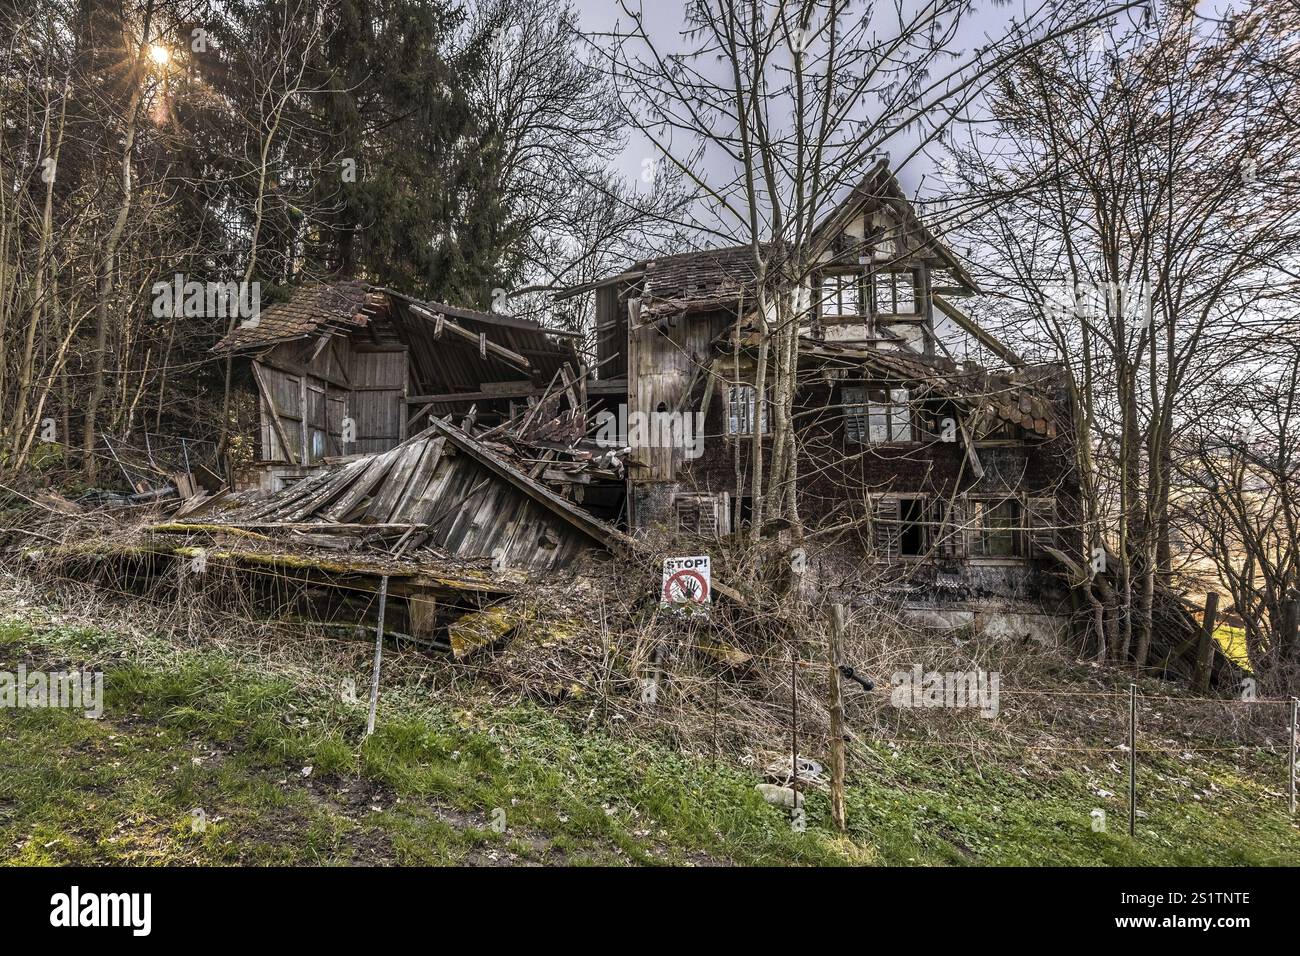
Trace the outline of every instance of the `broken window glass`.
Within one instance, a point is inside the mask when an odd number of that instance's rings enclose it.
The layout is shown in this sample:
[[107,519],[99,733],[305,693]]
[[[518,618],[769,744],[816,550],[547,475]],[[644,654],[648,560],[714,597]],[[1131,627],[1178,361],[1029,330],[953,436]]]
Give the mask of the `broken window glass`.
[[841,392],[846,422],[846,441],[853,443],[876,443],[909,442],[916,440],[913,416],[908,389],[869,389],[857,387],[843,387]]
[[[753,425],[756,415],[756,389],[750,384],[730,385],[729,392],[728,435],[745,435],[753,433]],[[761,433],[768,433],[768,408],[770,400],[763,404],[760,426]]]
[[856,273],[823,275],[821,285],[821,317],[856,316],[860,314],[859,304],[860,300],[859,289],[860,275]]
[[987,557],[1002,557],[1017,556],[1021,554],[1021,538],[1022,520],[1020,502],[1008,499],[997,501],[973,501],[972,542],[972,554]]

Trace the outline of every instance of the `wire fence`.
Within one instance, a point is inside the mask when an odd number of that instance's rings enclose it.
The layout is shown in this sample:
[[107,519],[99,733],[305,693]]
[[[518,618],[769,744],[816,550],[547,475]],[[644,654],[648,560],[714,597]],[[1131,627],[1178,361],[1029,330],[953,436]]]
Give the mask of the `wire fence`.
[[[1063,700],[1101,706],[1106,735],[1116,735],[1112,742],[1071,744],[1018,737],[1010,731],[993,743],[986,732],[964,740],[957,736],[926,736],[929,729],[914,725],[928,707],[896,708],[888,703],[894,687],[886,685],[848,696],[853,712],[847,726],[857,744],[968,756],[1001,748],[1028,755],[1107,756],[1127,764],[1129,831],[1134,834],[1141,796],[1138,783],[1143,760],[1200,755],[1250,755],[1276,757],[1285,785],[1284,798],[1293,817],[1297,801],[1296,772],[1300,702],[1296,698],[1251,696],[1215,697],[1144,693],[1135,682],[1124,689],[1082,689],[1014,686],[998,687],[999,706],[1025,701],[1042,707]],[[100,578],[90,585],[84,576],[68,576],[45,566],[40,577],[70,587],[88,586],[120,600],[149,603],[158,612],[182,612],[193,623],[196,616],[228,627],[334,644],[356,650],[375,627],[368,621],[388,583],[382,568],[363,573],[383,580],[375,587],[362,580],[330,580],[329,587],[355,596],[363,603],[347,612],[339,608],[334,617],[300,622],[257,613],[232,601],[202,602],[180,582],[203,576],[189,573],[190,556],[176,555],[173,588],[143,588]],[[1175,741],[1151,731],[1174,710],[1192,708],[1223,716],[1215,732],[1232,727],[1231,715],[1247,715],[1277,732],[1264,742]],[[775,673],[790,672],[793,690],[786,710],[789,722],[768,728],[778,734],[797,724],[800,709],[823,702],[808,684],[831,666],[824,655],[796,653],[794,648],[745,651],[747,666],[766,665]],[[237,559],[205,554],[205,567],[265,579],[282,593],[282,610],[321,580],[285,569],[251,567]],[[672,715],[656,713],[655,703],[637,699],[646,677],[642,674],[611,678],[607,669],[605,680],[576,678],[590,698],[608,704],[611,693],[624,695],[618,706],[641,705],[649,720],[671,723]],[[448,656],[438,659],[438,666],[468,679],[494,676],[491,655],[479,661],[464,661]],[[657,646],[691,655],[716,650],[704,637],[680,638],[658,634]],[[832,743],[827,733],[803,728],[794,734],[796,751],[811,748],[827,753]],[[551,683],[529,674],[510,673],[508,682],[530,692],[551,693]],[[906,709],[912,735],[886,732],[880,714],[889,713],[897,720]],[[722,677],[714,676],[711,705],[716,749],[719,718],[718,687]],[[411,636],[389,631],[387,637],[401,642]],[[330,637],[330,630],[347,629],[349,637]],[[708,694],[695,688],[707,710]]]

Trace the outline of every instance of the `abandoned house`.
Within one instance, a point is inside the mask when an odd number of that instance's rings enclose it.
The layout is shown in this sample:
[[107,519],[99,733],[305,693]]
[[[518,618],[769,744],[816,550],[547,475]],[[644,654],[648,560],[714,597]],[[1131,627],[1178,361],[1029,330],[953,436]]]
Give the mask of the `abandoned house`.
[[[254,461],[226,518],[233,526],[346,549],[377,543],[388,559],[405,561],[411,594],[446,586],[447,568],[491,560],[493,575],[465,585],[489,602],[506,571],[545,572],[568,566],[585,553],[668,548],[709,551],[752,524],[754,441],[765,472],[771,468],[770,396],[758,401],[755,275],[748,246],[686,253],[634,263],[618,274],[555,296],[595,295],[595,342],[589,354],[575,348],[579,333],[552,329],[528,319],[423,301],[358,281],[299,287],[223,340],[214,351],[246,359],[260,410]],[[971,320],[954,301],[980,291],[955,255],[921,223],[891,171],[879,162],[816,229],[812,273],[804,277],[794,407],[800,521],[801,589],[851,602],[886,595],[912,614],[938,622],[1060,638],[1085,615],[1088,589],[1115,585],[1088,572],[1079,525],[1073,395],[1061,365],[1030,365]],[[1165,666],[1185,666],[1198,629],[1175,595],[1166,595],[1171,636]],[[630,423],[665,418],[680,423],[674,441]],[[968,360],[974,351],[994,357],[998,371]],[[392,564],[363,573],[392,575]],[[713,590],[739,598],[721,581]]]
[[[1079,553],[1080,544],[1069,528],[1075,497],[1070,400],[1058,367],[1029,367],[951,302],[979,291],[956,257],[920,223],[891,172],[881,162],[818,227],[810,309],[802,317],[794,414],[799,456],[797,493],[812,583],[848,592],[867,570],[894,569],[892,588],[921,605],[967,600],[1064,598],[1051,552]],[[754,272],[749,246],[681,254],[636,263],[617,275],[565,294],[596,294],[596,363],[602,371],[602,401],[626,404],[626,418],[685,410],[702,415],[703,439],[696,447],[633,447],[627,459],[627,525],[635,533],[658,528],[708,539],[738,531],[750,521],[752,441],[762,441],[769,457],[771,427],[755,395]],[[947,352],[944,340],[954,329],[1006,362],[1006,373],[992,373]]]
[[[391,450],[437,418],[484,442],[528,480],[633,537],[657,530],[707,539],[738,532],[751,518],[751,441],[770,453],[770,425],[755,396],[754,278],[750,250],[743,247],[681,254],[634,264],[616,276],[560,294],[595,293],[595,355],[582,357],[573,348],[574,333],[552,330],[526,319],[426,302],[355,281],[305,287],[223,341],[216,350],[248,356],[261,410],[255,469],[258,487],[273,492],[348,458]],[[979,290],[957,258],[920,222],[891,172],[880,162],[818,228],[813,307],[802,320],[795,413],[800,458],[797,494],[816,584],[849,591],[865,570],[896,569],[893,586],[920,604],[987,599],[1038,599],[1060,585],[1051,552],[1081,553],[1066,519],[1073,507],[1071,407],[1058,368],[1027,366],[952,303]],[[640,442],[624,422],[682,412],[703,424],[693,446]],[[944,328],[966,334],[1009,367],[995,374],[947,353]],[[621,423],[615,440],[594,438],[606,418]]]
[[214,349],[217,354],[236,354],[248,359],[260,406],[260,431],[254,467],[259,487],[274,492],[315,471],[329,458],[388,451],[408,437],[425,413],[438,418],[473,406],[479,423],[497,424],[562,374],[572,378],[579,363],[570,341],[578,334],[544,328],[529,320],[418,300],[360,282],[318,283],[296,289],[289,300],[266,307],[257,318],[238,327]]

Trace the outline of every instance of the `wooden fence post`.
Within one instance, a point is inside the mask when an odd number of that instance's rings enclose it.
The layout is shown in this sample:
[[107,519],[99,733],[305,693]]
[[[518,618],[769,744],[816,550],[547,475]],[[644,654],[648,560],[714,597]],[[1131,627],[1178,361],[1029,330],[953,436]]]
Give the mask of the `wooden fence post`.
[[382,656],[382,648],[388,580],[388,576],[384,575],[381,580],[374,660],[366,736],[373,735],[376,718]]
[[1204,691],[1208,689],[1213,668],[1213,655],[1214,635],[1219,597],[1218,592],[1209,592],[1206,596],[1202,627],[1196,660],[1195,677],[1194,683],[1197,690]]
[[1135,835],[1136,815],[1136,747],[1137,731],[1137,686],[1134,682],[1130,687],[1129,728],[1129,833],[1131,837]]
[[1296,777],[1297,749],[1297,720],[1300,709],[1300,699],[1293,697],[1291,700],[1289,762],[1289,788],[1290,810],[1291,815],[1295,816],[1297,798]]
[[832,821],[837,831],[845,833],[847,829],[844,800],[845,756],[843,729],[843,710],[839,677],[840,651],[842,638],[845,627],[845,607],[841,604],[833,604],[831,608],[831,625],[829,643],[829,675],[830,767],[830,792]]

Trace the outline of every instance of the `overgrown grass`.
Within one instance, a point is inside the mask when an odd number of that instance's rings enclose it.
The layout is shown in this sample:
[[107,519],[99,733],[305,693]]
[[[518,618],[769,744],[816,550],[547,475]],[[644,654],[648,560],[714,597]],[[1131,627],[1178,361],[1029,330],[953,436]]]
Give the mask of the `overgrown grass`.
[[[633,735],[616,736],[567,714],[528,703],[489,706],[472,694],[386,697],[375,735],[364,738],[365,705],[300,687],[293,680],[210,648],[177,648],[164,663],[140,657],[112,632],[13,618],[0,621],[0,669],[26,660],[106,666],[104,719],[58,710],[0,710],[0,860],[20,864],[679,863],[802,864],[1271,864],[1300,862],[1300,836],[1287,813],[1283,762],[1269,753],[1235,760],[1216,755],[1190,763],[1165,755],[1143,755],[1137,839],[1128,837],[1122,767],[1034,758],[1000,742],[994,722],[980,722],[989,742],[978,760],[947,750],[868,743],[853,753],[848,799],[849,837],[834,834],[824,793],[811,793],[801,818],[762,802],[754,771],[734,762],[678,752]],[[1094,809],[1106,813],[1105,832],[1094,831]]]

